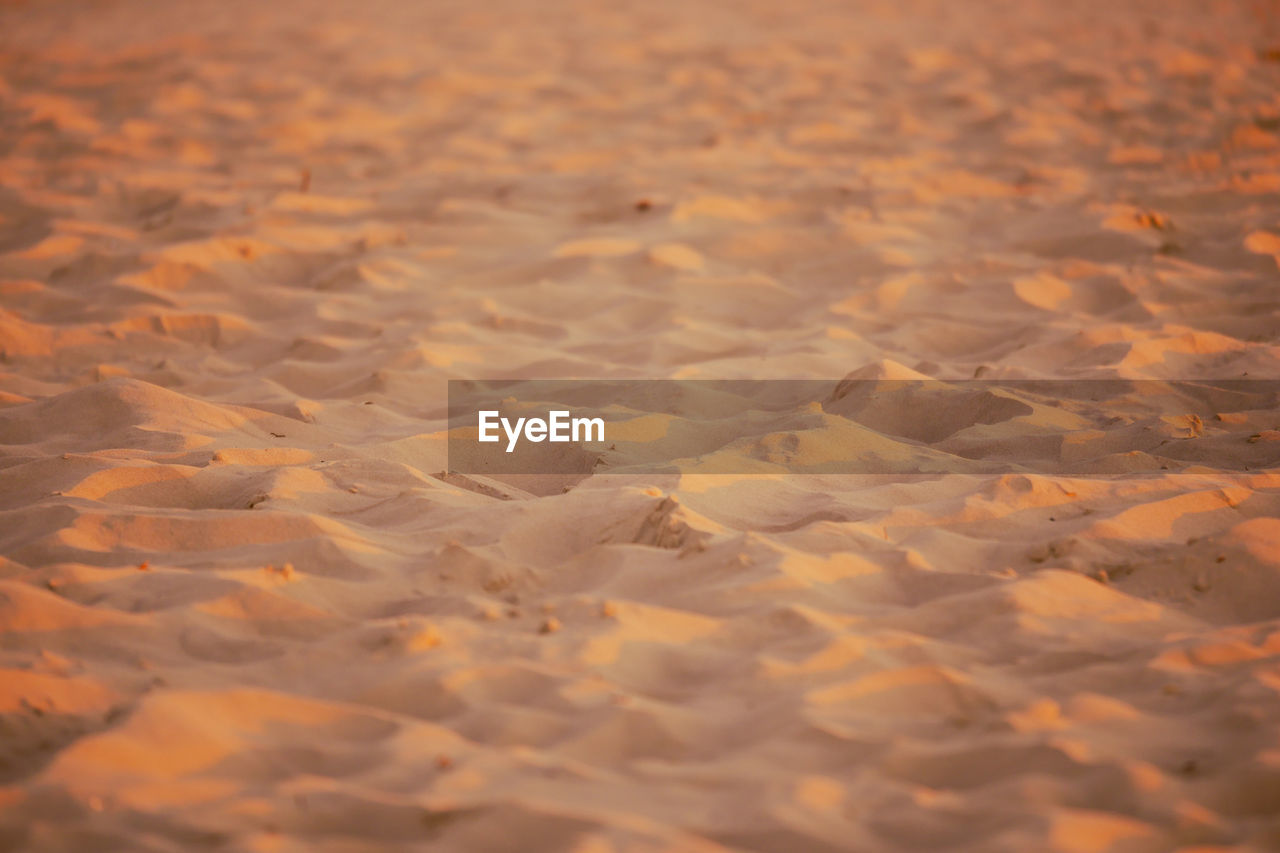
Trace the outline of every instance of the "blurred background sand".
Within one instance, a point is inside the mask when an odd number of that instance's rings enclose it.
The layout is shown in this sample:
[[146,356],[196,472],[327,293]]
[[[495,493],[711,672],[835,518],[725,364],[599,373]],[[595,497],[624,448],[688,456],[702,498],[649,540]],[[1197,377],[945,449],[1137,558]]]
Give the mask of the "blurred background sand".
[[[516,2],[50,2],[0,5],[0,850],[1072,851],[1260,850],[1280,848],[1280,465],[1227,475],[1214,466],[1154,477],[731,477],[443,478],[446,380],[489,377],[862,378],[1280,378],[1280,6],[1273,2]],[[1280,440],[1277,412],[1224,412],[1204,430],[1242,429],[1254,443]]]

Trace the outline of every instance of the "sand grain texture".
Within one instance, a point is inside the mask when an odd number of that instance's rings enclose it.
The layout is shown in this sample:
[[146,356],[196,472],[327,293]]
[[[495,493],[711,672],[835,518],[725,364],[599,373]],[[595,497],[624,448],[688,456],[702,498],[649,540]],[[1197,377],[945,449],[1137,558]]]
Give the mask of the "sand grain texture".
[[1249,410],[1170,426],[1196,468],[1123,477],[933,476],[444,477],[445,381],[457,378],[973,378],[1280,378],[1280,10],[1274,2],[654,2],[70,3],[0,5],[0,849],[43,851],[1022,851],[1077,853],[1280,849],[1280,462],[1225,473],[1200,442],[1240,433],[1241,454],[1280,453],[1280,413]]

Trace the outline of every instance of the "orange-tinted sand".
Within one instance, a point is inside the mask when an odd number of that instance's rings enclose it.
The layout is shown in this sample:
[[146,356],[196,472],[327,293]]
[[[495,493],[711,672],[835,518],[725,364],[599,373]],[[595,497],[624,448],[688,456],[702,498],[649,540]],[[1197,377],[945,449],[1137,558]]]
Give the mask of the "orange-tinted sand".
[[[719,477],[443,479],[446,379],[483,377],[1021,377],[1280,378],[1280,7],[1274,2],[729,2],[49,2],[0,5],[0,849],[43,851],[918,851],[1196,851],[1280,849],[1280,463],[1260,470],[1137,477]],[[1222,412],[1261,442],[1280,439],[1278,412]]]

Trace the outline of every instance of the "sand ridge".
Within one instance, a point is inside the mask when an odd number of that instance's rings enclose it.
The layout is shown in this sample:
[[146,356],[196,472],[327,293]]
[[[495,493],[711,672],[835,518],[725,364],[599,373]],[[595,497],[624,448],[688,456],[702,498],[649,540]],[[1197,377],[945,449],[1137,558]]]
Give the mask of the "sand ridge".
[[[461,378],[1280,378],[1280,14],[1273,3],[827,2],[491,3],[52,3],[0,6],[0,849],[23,850],[1071,851],[1270,850],[1280,844],[1280,467],[1162,473],[1100,478],[1037,475],[522,477],[445,476],[446,381]],[[1204,429],[1279,449],[1275,411],[1230,411]]]

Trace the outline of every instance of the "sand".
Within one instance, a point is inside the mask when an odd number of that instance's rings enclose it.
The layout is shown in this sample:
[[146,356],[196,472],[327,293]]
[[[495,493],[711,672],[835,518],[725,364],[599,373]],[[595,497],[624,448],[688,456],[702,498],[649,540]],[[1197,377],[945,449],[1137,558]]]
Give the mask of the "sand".
[[[1280,849],[1280,441],[1271,466],[1225,471],[1209,444],[1193,470],[1102,478],[1040,475],[444,477],[445,382],[461,378],[1280,378],[1280,8],[1273,2],[645,2],[48,2],[0,5],[0,850],[47,851],[1131,851]],[[1280,413],[1228,412],[1204,429],[1242,428],[1259,445],[1280,439]]]

